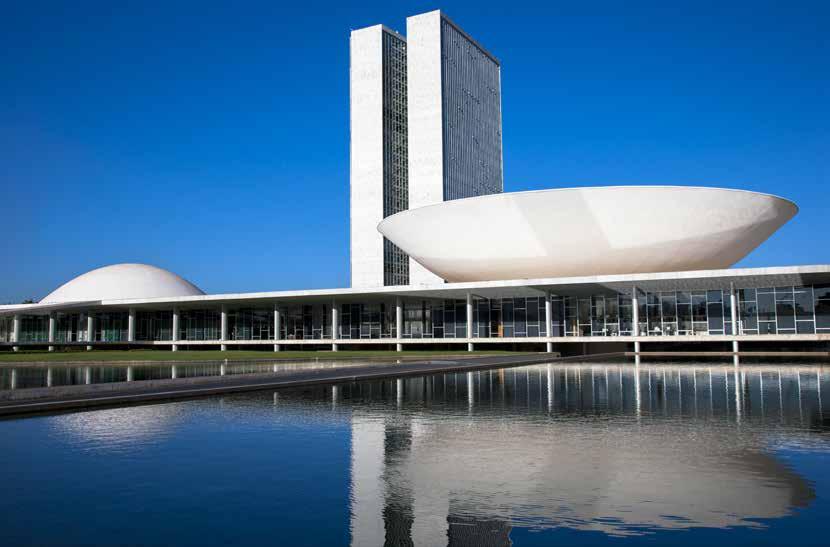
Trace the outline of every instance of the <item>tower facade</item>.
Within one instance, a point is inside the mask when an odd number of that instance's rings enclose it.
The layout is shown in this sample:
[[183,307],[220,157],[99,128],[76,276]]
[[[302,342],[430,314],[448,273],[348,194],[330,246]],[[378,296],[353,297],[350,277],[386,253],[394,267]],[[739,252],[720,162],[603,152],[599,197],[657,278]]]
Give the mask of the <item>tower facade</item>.
[[[408,72],[407,92],[410,109],[408,124],[409,147],[410,209],[450,200],[503,192],[500,65],[499,61],[439,10],[407,18],[408,56],[407,68]],[[441,279],[413,260],[410,260],[410,284],[440,284]]]
[[398,247],[383,237],[375,228],[384,217],[408,209],[408,195],[406,60],[406,39],[381,24],[351,32],[350,41],[350,110],[351,154],[350,158],[351,272],[352,287],[371,287],[409,284],[409,259]]
[[350,99],[351,103],[351,278],[353,287],[436,284],[443,281],[379,234],[375,228],[383,218],[406,209],[462,198],[503,192],[500,62],[439,10],[407,18],[407,38],[381,25],[353,31],[351,35]]

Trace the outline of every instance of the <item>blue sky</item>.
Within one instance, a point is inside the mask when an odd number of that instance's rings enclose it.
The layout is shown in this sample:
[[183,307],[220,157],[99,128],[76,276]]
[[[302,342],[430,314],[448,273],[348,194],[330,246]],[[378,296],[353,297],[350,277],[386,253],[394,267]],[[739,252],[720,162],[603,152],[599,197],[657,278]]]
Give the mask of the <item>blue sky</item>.
[[787,196],[801,206],[798,216],[740,264],[748,266],[830,263],[826,235],[830,229],[827,195],[830,150],[830,2],[462,2],[265,3],[237,2],[135,2],[29,2],[5,3],[0,21],[0,198],[2,277],[0,303],[41,297],[70,278],[95,267],[118,262],[147,262],[175,271],[210,293],[348,286],[348,30],[382,22],[403,33],[407,16],[439,7],[502,60],[505,189],[509,191],[581,185],[632,184],[690,184],[750,189]]

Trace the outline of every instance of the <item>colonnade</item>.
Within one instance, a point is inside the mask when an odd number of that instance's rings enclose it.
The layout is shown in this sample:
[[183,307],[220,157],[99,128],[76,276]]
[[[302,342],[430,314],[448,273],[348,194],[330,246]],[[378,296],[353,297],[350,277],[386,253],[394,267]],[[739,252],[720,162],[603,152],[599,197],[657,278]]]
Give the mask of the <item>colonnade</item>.
[[[736,292],[734,284],[730,284],[729,296],[730,304],[730,316],[732,328],[732,353],[734,365],[739,365],[740,360],[739,356],[738,325],[737,300]],[[635,364],[640,364],[641,343],[638,339],[640,335],[639,310],[639,295],[637,286],[632,286],[632,334],[635,338],[634,345]],[[548,322],[550,317],[548,313]]]
[[[632,329],[635,360],[639,362],[641,351],[641,332],[639,312],[640,291],[637,286],[632,286],[632,313],[633,325]],[[404,309],[402,297],[396,297],[394,318],[397,336],[389,341],[394,344],[397,352],[403,351]],[[729,291],[730,312],[733,329],[731,341],[735,365],[738,361],[739,344],[735,326],[738,325],[737,299],[734,284]],[[466,342],[468,351],[474,351],[474,293],[466,292]],[[548,291],[545,296],[544,317],[545,328],[540,332],[541,337],[547,337],[545,348],[547,352],[553,352],[553,345],[551,328],[552,320],[552,306],[551,295]],[[331,301],[331,323],[332,327],[331,346],[332,351],[338,351],[340,343],[340,310],[336,301]],[[273,310],[274,352],[281,351],[283,346],[280,342],[282,335],[283,312],[275,302]],[[222,351],[226,351],[228,346],[228,308],[224,303],[221,307],[220,322],[220,336],[218,342]],[[172,333],[170,339],[172,350],[177,351],[180,345],[180,310],[175,306],[172,311]],[[86,350],[92,350],[95,336],[95,316],[91,314],[81,314],[86,321],[86,333],[85,340],[79,337],[79,341],[87,341]],[[56,313],[52,310],[49,314],[48,327],[48,346],[50,352],[55,350],[57,323]],[[128,314],[127,343],[135,343],[137,327],[136,308],[131,307]],[[13,350],[18,352],[22,318],[20,314],[14,314],[11,339]],[[455,338],[454,342],[464,342]]]

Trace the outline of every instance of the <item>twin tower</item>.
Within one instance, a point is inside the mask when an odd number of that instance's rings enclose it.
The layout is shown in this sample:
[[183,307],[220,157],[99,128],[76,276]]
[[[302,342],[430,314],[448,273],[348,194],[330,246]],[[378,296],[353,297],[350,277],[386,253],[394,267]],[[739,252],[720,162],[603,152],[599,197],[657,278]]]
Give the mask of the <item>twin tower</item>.
[[350,158],[351,286],[358,288],[442,283],[441,279],[413,260],[375,229],[383,218],[401,211],[449,200],[503,192],[500,62],[439,10],[406,18],[406,38],[381,24],[352,31],[350,39]]

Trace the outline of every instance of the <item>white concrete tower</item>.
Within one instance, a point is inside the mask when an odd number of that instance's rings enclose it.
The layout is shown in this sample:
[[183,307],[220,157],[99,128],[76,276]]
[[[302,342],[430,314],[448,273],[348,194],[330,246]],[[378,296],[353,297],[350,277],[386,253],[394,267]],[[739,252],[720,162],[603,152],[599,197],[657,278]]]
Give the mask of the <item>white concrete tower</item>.
[[503,192],[500,69],[499,61],[438,10],[407,18],[407,39],[381,24],[353,31],[350,38],[350,147],[350,222],[351,286],[359,288],[399,285],[418,285],[442,283],[442,279],[414,261],[375,229],[381,220],[400,211],[450,200]]
[[408,208],[407,170],[406,43],[404,37],[381,25],[352,31],[350,39],[350,229],[351,283],[353,287],[375,287],[408,284],[409,258],[396,246],[384,238],[376,229],[379,222],[385,217]]
[[[438,10],[407,18],[407,70],[409,209],[450,200],[503,192],[500,62]],[[416,285],[442,283],[442,279],[410,258],[410,284]]]

